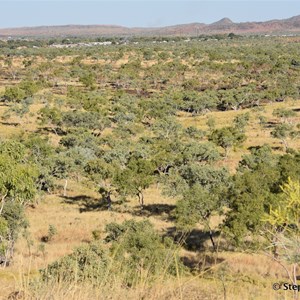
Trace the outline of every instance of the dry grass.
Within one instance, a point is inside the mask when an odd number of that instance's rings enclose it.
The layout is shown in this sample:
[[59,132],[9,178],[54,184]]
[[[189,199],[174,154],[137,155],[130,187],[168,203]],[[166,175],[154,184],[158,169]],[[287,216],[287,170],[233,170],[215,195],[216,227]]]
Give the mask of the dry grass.
[[[30,238],[32,245],[28,246],[28,242],[22,237],[17,244],[15,263],[4,270],[0,269],[0,285],[5,287],[2,291],[5,296],[16,290],[25,291],[25,297],[28,292],[28,279],[35,277],[39,269],[61,257],[72,252],[72,249],[82,243],[92,240],[92,231],[96,229],[101,231],[104,237],[105,224],[112,222],[121,222],[133,218],[140,220],[147,217],[159,231],[164,231],[175,225],[168,218],[168,214],[164,213],[156,214],[140,212],[137,199],[134,198],[120,206],[115,206],[114,211],[101,210],[97,208],[98,201],[98,194],[91,189],[71,181],[68,190],[68,198],[61,197],[60,193],[46,196],[36,208],[27,208],[27,215],[30,222]],[[179,284],[176,280],[165,282],[157,282],[152,286],[144,286],[133,289],[126,289],[117,281],[114,286],[104,287],[100,290],[89,286],[53,286],[37,291],[36,299],[49,299],[50,295],[52,299],[122,299],[126,298],[139,299],[223,299],[223,288],[221,280],[211,272],[200,275],[181,278]],[[263,255],[253,254],[222,252],[219,256],[222,265],[226,265],[225,285],[227,292],[227,299],[292,299],[291,293],[275,292],[270,287],[273,282],[286,280],[286,275],[281,267]],[[254,113],[251,118],[247,131],[248,140],[243,148],[231,153],[230,158],[222,163],[233,169],[248,146],[268,143],[275,147],[280,147],[279,143],[269,136],[269,130],[262,131]],[[209,115],[216,118],[218,127],[227,126],[239,112],[230,111],[228,112],[213,112],[205,116],[194,117],[180,116],[179,120],[185,126],[194,126],[201,129],[207,130],[206,122]],[[162,196],[159,187],[153,186],[145,192],[145,205],[174,205],[176,200]],[[278,107],[299,108],[293,102],[266,105],[262,114],[270,120],[274,118],[271,112]],[[8,137],[19,132],[21,128],[0,124],[0,131],[1,137]],[[50,224],[54,225],[58,232],[50,242],[44,244],[44,250],[40,247],[42,238],[48,234],[48,229]],[[199,263],[203,260],[203,255],[184,250],[181,254]],[[36,130],[33,118],[24,128],[31,131]],[[221,221],[216,217],[212,222],[215,227]],[[31,112],[36,112],[40,107],[33,104]],[[96,209],[87,207],[91,204],[96,205]],[[299,141],[295,141],[294,147],[299,147]],[[0,114],[4,108],[0,107]],[[299,121],[299,116],[294,121]]]
[[[237,165],[243,154],[248,153],[247,148],[260,145],[267,144],[273,148],[275,152],[283,154],[283,147],[279,140],[273,138],[270,134],[272,127],[264,128],[259,124],[258,116],[262,115],[268,120],[266,121],[279,122],[281,121],[272,115],[273,111],[278,108],[287,108],[297,110],[297,117],[293,118],[293,123],[296,124],[300,123],[299,105],[296,101],[288,100],[283,103],[272,103],[265,106],[261,107],[259,111],[251,109],[245,109],[240,111],[210,112],[203,116],[193,116],[185,114],[181,114],[178,118],[179,122],[185,127],[192,126],[205,131],[209,130],[207,123],[208,118],[214,118],[216,121],[216,128],[219,128],[231,125],[235,116],[249,112],[250,114],[250,120],[248,125],[246,128],[246,133],[247,139],[243,146],[231,152],[228,158],[222,162],[222,165],[227,166],[233,173]],[[295,149],[300,149],[300,139],[289,140],[289,146]]]
[[114,300],[129,299],[137,300],[141,299],[154,300],[158,299],[167,300],[187,299],[196,300],[212,300],[225,299],[224,295],[226,292],[226,299],[238,300],[243,299],[269,300],[278,299],[293,299],[293,293],[290,291],[272,291],[272,284],[280,280],[271,278],[262,279],[259,277],[253,277],[245,275],[244,273],[233,276],[228,275],[224,278],[221,276],[211,276],[207,275],[203,277],[197,276],[179,277],[172,280],[168,279],[158,280],[152,284],[141,284],[134,288],[125,288],[120,281],[116,279],[112,284],[108,285],[95,286],[86,284],[64,283],[37,285],[29,285],[29,274],[25,275],[20,273],[16,281],[13,289],[6,288],[2,290],[5,294],[0,295],[0,299],[6,299],[7,295],[14,295],[20,297],[11,299],[55,299],[59,300],[66,299],[84,300],[97,299],[110,299]]
[[[130,289],[126,288],[118,280],[111,285],[99,287],[72,284],[67,286],[59,284],[40,288],[34,291],[34,297],[30,293],[29,280],[37,276],[39,269],[63,256],[72,252],[73,248],[81,244],[92,240],[92,231],[98,229],[104,237],[105,225],[111,222],[122,222],[129,219],[141,220],[147,218],[153,223],[156,229],[162,232],[174,226],[167,213],[163,211],[158,213],[147,211],[141,212],[136,198],[131,199],[127,202],[119,206],[115,205],[112,211],[100,208],[98,199],[99,195],[92,189],[72,181],[69,183],[67,199],[61,196],[61,191],[55,194],[45,196],[37,207],[27,209],[27,214],[30,224],[30,235],[29,239],[20,238],[17,244],[14,264],[5,269],[0,269],[0,299],[4,299],[14,291],[20,291],[20,299],[127,299],[201,299],[224,299],[222,276],[224,277],[227,299],[237,300],[244,299],[292,299],[292,292],[276,292],[272,290],[271,284],[278,281],[287,281],[286,276],[283,269],[264,255],[229,252],[220,252],[218,265],[214,267],[212,263],[205,261],[204,266],[215,269],[215,273],[209,271],[204,268],[196,275],[170,280],[160,279],[152,285],[143,285]],[[283,103],[274,103],[267,105],[259,113],[252,110],[217,112],[211,112],[204,116],[192,117],[186,114],[182,114],[177,118],[185,126],[194,126],[203,130],[208,130],[206,123],[209,116],[216,119],[218,127],[228,126],[236,115],[247,112],[251,112],[250,122],[246,129],[247,141],[242,148],[232,151],[228,159],[221,162],[233,172],[242,156],[250,146],[269,144],[279,153],[283,153],[281,144],[270,136],[270,128],[262,130],[257,117],[261,114],[269,120],[277,120],[272,115],[273,110],[280,107],[299,109],[299,105],[291,100]],[[26,120],[22,120],[22,126],[16,126],[0,123],[0,138],[7,138],[22,131],[32,132],[38,129],[36,115],[42,104],[33,104],[30,109],[32,115]],[[145,192],[145,204],[151,206],[160,205],[171,206],[175,204],[176,200],[162,196],[159,187],[153,186]],[[97,60],[86,59],[81,62],[87,64],[112,64],[115,69],[119,68],[130,60],[132,53],[127,53],[124,57],[112,63],[108,60]],[[205,255],[210,257],[212,253],[206,254],[182,250],[181,255],[188,258],[198,264],[202,263]],[[55,226],[57,233],[50,242],[42,243],[42,238],[47,235],[50,224]],[[56,57],[57,63],[68,64],[74,57]],[[50,140],[57,145],[60,137],[50,133]],[[289,143],[293,148],[300,149],[299,139]],[[151,67],[156,61],[143,62],[143,67]],[[0,94],[4,92],[5,85],[11,82],[1,82],[0,89]],[[220,221],[217,217],[212,219],[212,226],[216,227]],[[13,62],[14,66],[22,66],[21,58]],[[0,116],[8,108],[0,105]],[[18,118],[12,117],[9,122],[20,122]],[[37,58],[36,63],[44,62],[43,58]],[[299,111],[298,116],[294,119],[295,123],[300,121]],[[39,93],[40,96],[50,91],[44,90]],[[187,73],[187,77],[192,79],[192,73]],[[223,276],[221,270],[224,265],[225,270]],[[70,83],[69,84],[79,85],[75,82]],[[211,77],[219,74],[210,74]]]
[[[44,268],[47,264],[71,252],[73,248],[81,243],[92,240],[91,230],[100,229],[104,233],[105,225],[110,222],[121,222],[133,218],[140,220],[146,217],[133,214],[140,209],[136,207],[138,199],[133,199],[120,209],[113,211],[93,211],[81,212],[82,202],[74,200],[83,195],[90,197],[91,202],[98,195],[89,189],[79,185],[75,182],[70,182],[67,199],[62,198],[59,194],[46,196],[44,200],[35,208],[28,208],[27,213],[30,223],[30,238],[33,243],[29,248],[25,239],[20,239],[17,245],[15,263],[10,267],[0,270],[0,285],[6,286],[2,294],[6,296],[14,291],[25,291],[24,299],[125,299],[223,299],[223,288],[218,269],[226,265],[224,278],[228,299],[273,299],[280,294],[281,299],[292,299],[290,294],[276,293],[271,290],[271,283],[279,281],[285,281],[286,277],[283,269],[278,265],[265,256],[257,254],[226,252],[219,253],[218,263],[215,267],[210,258],[209,261],[198,275],[165,281],[159,280],[152,285],[145,285],[130,289],[125,288],[120,282],[116,281],[113,286],[104,286],[100,289],[90,286],[74,285],[66,286],[58,285],[45,287],[35,290],[35,297],[30,296],[29,279],[34,279],[40,268]],[[147,204],[154,204],[158,203],[173,204],[175,199],[163,198],[156,186],[146,191],[145,199]],[[50,242],[46,243],[44,251],[39,248],[43,236],[47,235],[49,224],[55,225],[58,232]],[[173,225],[161,216],[149,216],[150,221],[161,231]],[[211,253],[201,253],[182,251],[182,255],[197,262],[202,262],[204,256],[211,257]],[[217,273],[205,271],[207,267],[212,268]],[[68,199],[75,203],[66,203]]]

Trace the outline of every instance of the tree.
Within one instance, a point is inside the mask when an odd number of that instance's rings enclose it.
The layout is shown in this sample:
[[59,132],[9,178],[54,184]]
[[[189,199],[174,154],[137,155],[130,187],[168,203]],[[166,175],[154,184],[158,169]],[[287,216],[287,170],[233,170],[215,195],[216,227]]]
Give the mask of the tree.
[[246,139],[246,138],[245,134],[241,132],[234,127],[224,127],[220,129],[216,129],[209,135],[209,140],[213,142],[217,145],[221,147],[225,150],[225,156],[227,159],[230,149],[233,147],[240,146]]
[[271,131],[271,136],[274,138],[280,139],[282,143],[284,146],[284,150],[287,151],[288,147],[288,138],[291,137],[293,126],[289,124],[284,123],[282,124],[276,125],[273,131]]
[[17,86],[13,86],[15,87],[6,87],[4,95],[4,99],[5,101],[18,103],[22,101],[26,96],[26,95],[25,91]]
[[98,158],[93,160],[88,161],[84,167],[84,171],[88,174],[89,177],[97,186],[102,199],[106,201],[109,209],[111,209],[112,201],[111,197],[114,192],[116,192],[116,189],[114,185],[114,178],[118,171],[119,167],[115,163],[111,163],[107,162],[103,159]]
[[[282,193],[277,205],[275,207],[271,206],[263,218],[266,225],[263,235],[269,238],[270,246],[273,251],[273,259],[281,265],[286,271],[291,283],[297,286],[297,271],[300,261],[300,193],[300,185],[299,181],[293,181],[290,179],[281,187]],[[294,291],[295,300],[297,297],[297,291]],[[289,266],[285,263],[291,264],[291,270],[289,270]]]
[[156,121],[153,125],[153,130],[157,137],[162,138],[169,140],[176,138],[179,134],[182,127],[176,120],[174,117],[166,117]]
[[37,170],[34,167],[22,162],[23,156],[22,151],[22,147],[19,147],[20,153],[16,147],[10,156],[9,145],[2,144],[0,151],[0,195],[1,199],[0,206],[0,255],[4,255],[5,261],[9,261],[13,256],[15,243],[18,237],[19,232],[22,228],[26,228],[27,224],[24,213],[24,207],[33,200],[36,194],[36,184],[35,184],[38,174]]
[[280,183],[283,184],[287,182],[289,177],[293,182],[299,179],[300,177],[300,167],[299,169],[300,163],[300,153],[296,151],[292,151],[289,149],[288,153],[287,153],[279,158],[278,164],[278,168],[280,171]]
[[239,163],[238,170],[239,172],[243,172],[247,170],[258,170],[263,164],[272,167],[276,167],[278,162],[278,157],[272,153],[272,148],[267,144],[263,144],[265,145],[247,148],[250,150],[250,154],[242,155],[242,159]]
[[74,110],[76,111],[70,111],[62,113],[62,120],[63,124],[67,127],[85,128],[87,129],[100,130],[104,128],[102,121],[101,123],[101,118],[99,114],[100,113],[85,111],[78,111]]
[[96,79],[93,73],[89,72],[80,76],[79,81],[83,84],[88,88],[91,90],[97,89],[96,88]]
[[[265,167],[261,167],[255,171],[250,171],[248,170],[241,174],[236,174],[233,179],[233,184],[229,189],[227,196],[229,207],[224,224],[225,231],[232,239],[237,246],[243,246],[245,237],[250,234],[254,237],[257,237],[263,225],[262,219],[267,208],[276,201],[276,196],[271,191],[273,184],[278,181],[279,174],[274,169]],[[264,173],[264,177],[260,175]]]
[[246,114],[240,114],[235,117],[233,121],[235,128],[241,132],[244,132],[245,130],[245,128],[248,124],[250,118],[250,114],[248,113],[244,113]]
[[204,225],[204,228],[209,231],[210,238],[214,251],[216,251],[216,247],[213,236],[213,229],[211,228],[210,219],[213,214],[217,212],[221,212],[223,208],[222,205],[222,198],[217,195],[210,192],[206,189],[202,187],[199,183],[196,183],[184,193],[181,199],[177,201],[175,215],[176,221],[178,226],[183,229],[188,230],[192,229],[196,224]]
[[158,138],[160,139],[150,139],[149,143],[151,147],[151,159],[156,167],[156,171],[160,174],[167,174],[172,167],[177,166],[182,162],[182,151],[183,145],[180,140],[176,138],[169,141],[164,139]]
[[292,109],[278,108],[273,111],[273,115],[282,119],[283,122],[287,122],[290,123],[289,120],[292,116],[293,117],[297,116],[297,113],[293,110]]
[[6,87],[4,95],[4,100],[9,102],[18,103],[19,103],[26,98],[31,97],[37,92],[39,88],[37,84],[32,81],[22,81],[21,83],[15,86],[10,87]]
[[[52,156],[51,175],[55,178],[60,179],[64,179],[65,183],[64,182],[63,195],[65,198],[67,195],[68,178],[69,178],[71,174],[75,172],[75,169],[78,173],[79,170],[76,170],[76,157],[77,158],[74,152],[70,151],[62,151]],[[79,158],[82,159],[82,157]]]
[[220,155],[217,148],[214,144],[209,142],[205,143],[203,143],[191,142],[184,145],[183,144],[182,156],[182,160],[183,164],[185,164],[191,162],[195,162],[204,163],[216,161],[220,159]]
[[213,231],[210,225],[210,219],[213,213],[221,213],[225,205],[226,198],[224,196],[228,188],[231,184],[230,176],[228,170],[224,168],[219,169],[211,166],[210,164],[199,164],[194,161],[188,164],[184,163],[178,167],[171,169],[168,175],[164,179],[165,186],[164,191],[168,196],[175,197],[179,197],[176,206],[175,216],[179,227],[188,230],[197,224],[202,224],[209,232],[210,238],[215,251],[215,245],[213,237]]
[[154,182],[154,166],[152,162],[148,160],[137,157],[132,157],[127,164],[126,169],[122,170],[119,170],[114,179],[114,183],[117,187],[119,194],[126,196],[137,196],[142,209],[144,204],[144,193],[143,195],[144,190],[150,186],[150,184]]
[[172,168],[169,172],[168,176],[164,177],[165,189],[166,194],[172,197],[180,196],[185,194],[189,188],[196,184],[198,184],[212,193],[220,194],[224,193],[231,183],[229,171],[225,168],[218,168],[209,164],[204,164],[190,163],[184,166],[184,164],[176,168]]
[[27,160],[36,166],[39,172],[38,179],[37,177],[36,183],[38,191],[44,191],[49,192],[54,185],[54,178],[52,173],[54,166],[54,161],[53,157],[55,156],[55,151],[54,147],[50,143],[49,138],[42,137],[36,133],[30,134],[23,134],[19,137],[19,141],[26,147],[26,151],[28,154]]
[[46,106],[39,111],[39,117],[41,125],[45,125],[50,126],[54,133],[57,135],[57,127],[61,127],[62,123],[62,115],[61,110],[55,107],[50,107]]

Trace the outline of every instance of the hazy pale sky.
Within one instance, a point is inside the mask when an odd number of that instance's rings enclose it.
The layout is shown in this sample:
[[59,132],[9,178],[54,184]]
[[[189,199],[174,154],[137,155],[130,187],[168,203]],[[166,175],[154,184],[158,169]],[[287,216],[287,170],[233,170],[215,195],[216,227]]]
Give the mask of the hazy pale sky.
[[259,21],[288,18],[296,15],[300,15],[300,0],[276,1],[269,0],[261,1],[256,0],[252,1],[247,0],[233,1],[220,0],[218,1],[190,1],[186,0],[145,1],[141,0],[129,1],[123,0],[99,1],[66,0],[62,1],[54,0],[50,1],[44,0],[28,1],[24,0],[14,1],[6,1],[0,0],[0,28],[29,26],[50,25],[83,24],[106,24],[121,25],[131,27],[140,26],[145,27],[154,26],[152,27],[195,22],[212,23],[224,17],[228,17],[235,22],[255,21]]

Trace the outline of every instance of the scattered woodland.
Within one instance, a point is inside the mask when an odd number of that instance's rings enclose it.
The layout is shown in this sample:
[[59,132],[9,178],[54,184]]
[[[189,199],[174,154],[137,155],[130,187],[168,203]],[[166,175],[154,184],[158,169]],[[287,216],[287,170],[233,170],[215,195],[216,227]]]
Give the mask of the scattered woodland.
[[50,45],[98,42],[104,39],[71,38],[67,39],[4,40],[0,43],[0,299],[280,299],[299,299],[297,290],[272,290],[273,283],[299,284],[300,231],[300,37],[285,37],[239,36],[230,34],[187,39],[183,38],[111,38],[111,45],[80,46],[55,48]]

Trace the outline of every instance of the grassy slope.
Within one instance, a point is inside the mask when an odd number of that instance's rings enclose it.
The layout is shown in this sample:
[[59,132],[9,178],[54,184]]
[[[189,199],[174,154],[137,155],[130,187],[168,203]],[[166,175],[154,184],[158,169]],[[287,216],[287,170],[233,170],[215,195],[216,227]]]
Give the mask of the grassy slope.
[[[28,246],[27,241],[22,237],[18,242],[16,252],[16,263],[4,270],[0,268],[0,299],[4,299],[12,291],[16,289],[26,287],[29,278],[33,277],[42,267],[62,256],[71,252],[75,246],[92,239],[92,230],[104,230],[105,224],[115,221],[120,222],[130,218],[140,219],[149,217],[157,229],[162,231],[166,230],[174,225],[164,212],[152,215],[145,213],[141,215],[137,203],[137,199],[132,199],[127,203],[113,211],[101,210],[97,199],[98,195],[94,191],[75,182],[69,182],[68,199],[61,197],[61,190],[56,194],[45,196],[36,208],[28,208],[27,213],[29,221],[31,225],[30,229],[32,245]],[[232,252],[218,254],[222,266],[226,266],[226,287],[228,299],[292,299],[292,293],[285,294],[272,291],[271,284],[280,280],[286,281],[283,269],[263,255]],[[106,290],[101,290],[102,299],[106,299],[113,293],[113,299],[139,299],[143,296],[148,299],[223,299],[223,288],[221,280],[206,274],[205,278],[201,276],[188,277],[164,283],[156,283],[153,288],[146,289],[142,287],[136,290],[126,290],[117,284]],[[277,120],[271,115],[274,109],[279,107],[300,108],[299,103],[290,102],[274,103],[266,106],[258,112],[252,111],[250,123],[246,130],[247,140],[243,147],[232,152],[222,164],[227,166],[233,172],[243,154],[247,152],[248,147],[267,143],[282,153],[282,145],[276,140],[270,137],[270,128],[262,130],[257,118],[258,114],[264,115],[270,121]],[[193,117],[186,115],[182,115],[177,118],[185,126],[193,126],[207,131],[206,121],[209,116],[215,117],[218,127],[229,125],[237,114],[244,113],[249,110],[241,111],[213,112],[203,116]],[[51,291],[55,299],[84,299],[101,298],[99,292],[90,287],[85,289],[57,287],[53,287]],[[0,122],[0,137],[5,138],[24,131],[33,131],[37,129],[37,117],[33,116],[25,120],[11,118],[10,122],[22,122],[22,126],[14,126]],[[153,186],[145,194],[145,204],[159,204],[174,205],[175,199],[164,198],[157,187]],[[191,251],[183,250],[181,254],[193,264],[197,263],[208,265],[206,253],[201,255]],[[42,237],[47,235],[49,223],[57,227],[58,233],[51,242],[47,243],[44,250],[40,247]],[[128,61],[128,56],[114,64],[117,69]],[[291,147],[300,149],[300,140],[290,142]],[[41,106],[35,103],[31,108],[31,112],[36,113]],[[42,294],[38,299],[49,299],[49,294]],[[5,106],[0,106],[0,116],[6,110]],[[51,134],[52,141],[57,144],[57,137]],[[300,112],[293,121],[300,122]],[[0,95],[4,90],[6,82],[0,88]],[[70,58],[63,57],[61,62],[65,63]],[[217,224],[219,220],[215,219],[213,224]]]
[[[36,208],[28,208],[27,213],[31,225],[30,229],[32,244],[29,248],[24,237],[19,240],[16,252],[16,264],[4,270],[0,270],[0,286],[5,287],[2,294],[6,295],[20,285],[26,285],[28,276],[32,277],[41,268],[60,257],[71,252],[75,246],[92,239],[91,231],[96,229],[102,231],[107,223],[115,221],[120,222],[132,218],[140,219],[148,217],[156,228],[162,231],[174,226],[165,213],[150,216],[146,213],[141,215],[137,206],[137,198],[132,200],[113,211],[102,210],[98,208],[97,193],[75,182],[69,183],[68,198],[63,198],[59,193],[52,195],[47,195]],[[226,287],[229,299],[276,299],[277,292],[271,292],[271,283],[276,282],[279,278],[284,280],[285,275],[282,268],[266,257],[257,254],[235,253],[226,252],[219,255],[219,259],[223,261],[222,265],[226,266]],[[156,291],[162,298],[171,291],[178,291],[172,296],[175,300],[181,297],[192,299],[222,299],[223,295],[222,289],[222,282],[212,277],[211,279],[196,276],[192,278],[181,278],[180,283],[169,282],[162,286],[157,284]],[[257,113],[253,113],[247,131],[247,142],[242,148],[232,152],[229,158],[222,163],[233,170],[242,154],[246,152],[247,147],[267,143],[281,151],[281,144],[269,136],[269,129],[262,130],[256,117]],[[218,127],[229,124],[238,112],[228,111],[230,112],[213,112],[206,115],[197,117],[183,116],[179,117],[179,121],[185,126],[194,126],[206,130],[206,122],[208,115],[216,118]],[[163,197],[157,187],[152,187],[145,193],[145,200],[147,204],[162,204],[173,205],[176,200]],[[36,120],[30,119],[22,128],[0,124],[0,137],[6,137],[24,130],[35,130]],[[273,121],[272,112],[277,107],[299,108],[298,103],[287,102],[278,104],[266,105],[262,114]],[[58,233],[51,242],[47,243],[44,250],[41,249],[41,238],[47,234],[49,223],[57,227]],[[139,293],[146,293],[147,299],[155,299],[153,291],[143,290],[139,291],[127,291],[129,298],[138,299]],[[185,250],[181,253],[193,263],[204,260],[204,256],[197,257],[197,253]],[[56,293],[57,299],[63,299],[62,293],[66,291],[62,289]],[[291,145],[299,150],[299,141],[293,141]],[[74,299],[89,299],[82,295],[78,294]],[[288,299],[292,294],[286,294],[280,299]],[[122,290],[120,286],[116,294],[122,295]],[[299,123],[299,112],[294,121]],[[37,111],[38,107],[33,106],[33,111]],[[85,295],[91,292],[90,287]],[[0,112],[4,112],[2,106]]]

